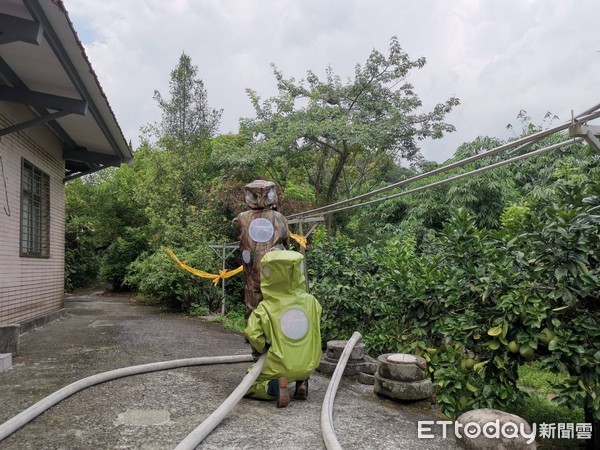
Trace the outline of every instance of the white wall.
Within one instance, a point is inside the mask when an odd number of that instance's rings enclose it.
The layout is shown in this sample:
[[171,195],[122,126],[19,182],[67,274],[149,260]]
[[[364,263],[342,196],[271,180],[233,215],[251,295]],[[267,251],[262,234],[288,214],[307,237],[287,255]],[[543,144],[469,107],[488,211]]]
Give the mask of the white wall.
[[[0,151],[4,172],[0,172],[0,323],[21,323],[47,314],[62,308],[64,293],[64,186],[62,180],[64,176],[64,162],[62,158],[62,145],[59,139],[43,124],[0,137]],[[50,247],[49,258],[28,258],[19,256],[20,216],[20,195],[22,158],[26,159],[50,176]],[[24,106],[0,102],[0,129],[33,118],[33,114]],[[10,209],[10,217],[6,213],[4,208]]]

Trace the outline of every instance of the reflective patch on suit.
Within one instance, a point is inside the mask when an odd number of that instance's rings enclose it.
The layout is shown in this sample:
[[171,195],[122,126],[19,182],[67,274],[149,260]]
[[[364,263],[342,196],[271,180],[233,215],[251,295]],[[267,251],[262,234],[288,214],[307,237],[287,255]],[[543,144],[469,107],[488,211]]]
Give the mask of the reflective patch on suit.
[[252,240],[256,242],[261,243],[267,242],[272,239],[274,233],[274,229],[273,225],[269,220],[262,218],[258,218],[250,223],[249,228],[249,234]]
[[265,266],[263,269],[263,274],[267,279],[270,275],[270,270],[268,266]]
[[251,254],[249,250],[243,250],[242,255],[243,260],[246,264],[250,264],[251,260]]
[[297,308],[291,308],[284,312],[280,318],[280,327],[285,336],[294,340],[302,338],[307,334],[308,328],[308,319],[305,313],[301,310]]

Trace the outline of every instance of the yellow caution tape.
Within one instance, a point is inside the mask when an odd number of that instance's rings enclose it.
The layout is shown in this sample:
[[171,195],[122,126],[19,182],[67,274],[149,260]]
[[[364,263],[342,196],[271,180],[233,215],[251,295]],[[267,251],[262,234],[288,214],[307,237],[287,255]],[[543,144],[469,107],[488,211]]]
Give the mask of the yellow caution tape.
[[243,271],[243,265],[234,270],[220,270],[218,275],[216,274],[211,274],[207,272],[193,268],[187,265],[180,261],[174,253],[169,249],[167,249],[167,252],[172,259],[176,262],[180,269],[185,270],[199,277],[211,279],[215,287],[221,279],[225,279],[235,275]]
[[307,243],[307,238],[304,236],[291,233],[290,232],[290,237],[296,241],[303,249],[306,249]]

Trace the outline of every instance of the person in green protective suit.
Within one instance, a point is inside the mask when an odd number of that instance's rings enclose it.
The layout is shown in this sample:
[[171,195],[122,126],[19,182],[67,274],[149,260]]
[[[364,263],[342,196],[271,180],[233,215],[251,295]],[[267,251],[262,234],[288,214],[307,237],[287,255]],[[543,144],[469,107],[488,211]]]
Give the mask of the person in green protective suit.
[[319,364],[321,356],[321,344],[320,323],[322,308],[316,298],[306,292],[302,254],[292,251],[283,250],[268,252],[260,261],[262,300],[249,316],[245,334],[251,346],[260,353],[268,352],[264,368],[245,396],[254,398],[276,400],[278,407],[286,407],[289,403],[288,382],[296,381],[294,398],[304,400],[308,397],[308,378]]

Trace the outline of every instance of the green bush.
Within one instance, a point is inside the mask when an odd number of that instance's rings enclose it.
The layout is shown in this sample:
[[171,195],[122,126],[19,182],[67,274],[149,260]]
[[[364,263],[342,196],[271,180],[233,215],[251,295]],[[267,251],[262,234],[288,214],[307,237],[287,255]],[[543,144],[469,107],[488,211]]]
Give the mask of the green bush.
[[[186,311],[191,309],[193,304],[195,309],[201,307],[214,312],[220,305],[220,290],[214,287],[211,280],[200,278],[186,271],[180,269],[168,255],[165,247],[160,247],[156,252],[141,255],[138,259],[129,266],[129,273],[125,280],[127,284],[135,286],[140,293],[164,303],[175,305]],[[187,251],[180,249],[172,249],[178,258],[189,266],[212,273],[219,273],[212,268],[218,267],[215,256],[207,246],[199,245],[195,251]]]
[[378,299],[373,288],[373,277],[377,271],[377,262],[374,258],[374,248],[370,246],[360,247],[353,246],[353,242],[342,236],[338,236],[330,241],[323,239],[318,240],[308,257],[308,268],[311,292],[323,306],[322,323],[321,331],[323,342],[338,339],[346,339],[356,330],[365,331],[369,329],[373,308]]
[[566,374],[550,388],[556,395],[555,402],[573,409],[586,406],[586,421],[597,420],[600,415],[600,329],[600,214],[600,180],[597,170],[576,170],[569,167],[557,175],[552,203],[531,199],[527,207],[508,208],[500,221],[507,226],[498,230],[478,229],[474,216],[464,209],[453,212],[442,231],[427,235],[418,249],[415,237],[406,232],[384,246],[355,248],[347,238],[335,237],[330,244],[318,242],[309,256],[315,283],[314,293],[324,305],[324,339],[348,338],[354,330],[362,331],[368,350],[375,353],[403,351],[422,355],[427,359],[441,408],[452,418],[468,409],[483,407],[510,409],[524,402],[518,386],[518,367],[536,358],[544,369]]
[[117,237],[113,243],[105,250],[102,257],[100,271],[100,275],[103,280],[112,284],[114,290],[129,290],[135,287],[127,279],[128,269],[129,265],[139,257],[148,247],[146,234],[142,228],[132,228],[128,227],[124,231],[123,237]]
[[86,287],[97,280],[100,266],[93,239],[93,231],[90,225],[81,220],[72,219],[66,222],[65,243],[65,290],[69,292]]
[[245,311],[245,303],[238,303],[232,307],[226,312],[226,316],[223,325],[228,329],[239,332],[243,332],[246,326]]
[[195,303],[193,303],[192,305],[191,303],[189,314],[193,317],[198,317],[207,316],[210,312],[210,311],[207,306],[201,305],[199,305]]

